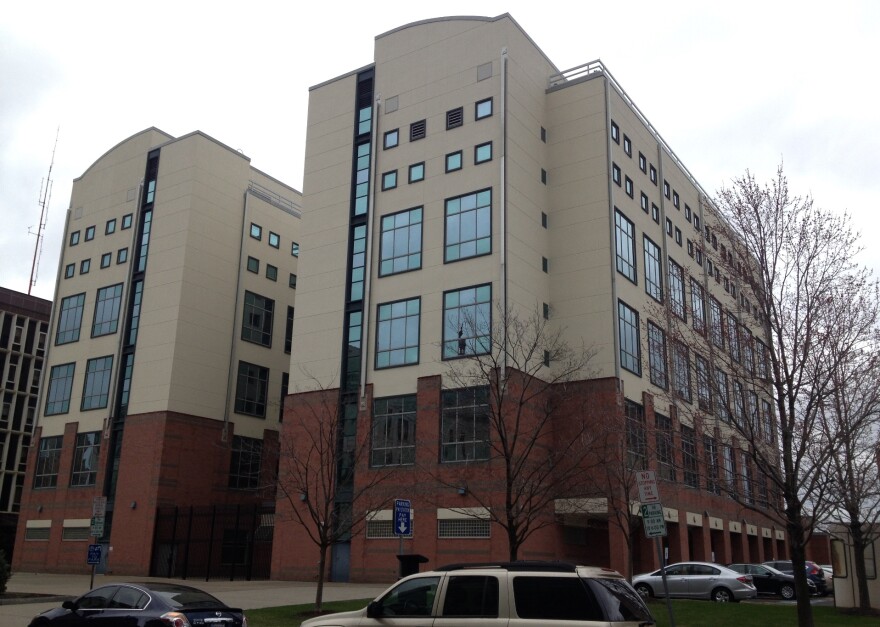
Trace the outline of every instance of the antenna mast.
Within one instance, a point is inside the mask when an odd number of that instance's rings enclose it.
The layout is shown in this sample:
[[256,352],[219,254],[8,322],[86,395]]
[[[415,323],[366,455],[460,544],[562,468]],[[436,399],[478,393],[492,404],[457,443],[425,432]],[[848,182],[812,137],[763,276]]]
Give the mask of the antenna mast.
[[36,233],[36,239],[35,248],[31,271],[28,293],[30,296],[32,288],[36,285],[39,262],[39,258],[42,251],[42,246],[46,221],[46,216],[51,196],[51,191],[53,182],[51,177],[60,129],[60,126],[56,131],[56,137],[49,169],[47,176],[41,183],[41,189],[38,199],[38,203],[41,209],[41,213],[39,222]]

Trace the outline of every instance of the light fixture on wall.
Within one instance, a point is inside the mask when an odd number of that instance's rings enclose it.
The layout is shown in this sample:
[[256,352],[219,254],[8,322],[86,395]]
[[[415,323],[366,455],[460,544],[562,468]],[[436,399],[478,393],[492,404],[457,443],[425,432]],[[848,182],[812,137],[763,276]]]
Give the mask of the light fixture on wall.
[[463,485],[462,485],[458,487],[457,491],[459,495],[463,496],[467,494],[467,487]]
[[308,497],[306,493],[300,493],[299,497],[302,502],[306,502],[308,499]]
[[133,510],[137,508],[137,502],[133,500],[130,504],[130,508]]

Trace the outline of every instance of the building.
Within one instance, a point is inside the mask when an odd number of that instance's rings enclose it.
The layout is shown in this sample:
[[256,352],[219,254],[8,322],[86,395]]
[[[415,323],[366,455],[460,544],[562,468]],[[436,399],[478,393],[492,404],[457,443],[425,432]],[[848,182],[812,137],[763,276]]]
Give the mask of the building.
[[[774,502],[731,426],[731,406],[772,426],[771,406],[736,378],[735,362],[755,364],[766,350],[758,314],[744,288],[737,290],[737,259],[705,192],[603,64],[598,61],[560,72],[508,13],[497,17],[448,17],[412,23],[377,36],[373,63],[311,88],[304,179],[301,282],[282,441],[298,441],[298,418],[320,398],[336,398],[345,434],[373,448],[394,449],[356,467],[353,488],[379,470],[393,470],[386,484],[398,498],[412,496],[413,534],[403,541],[391,533],[391,505],[370,512],[365,531],[333,546],[332,579],[387,580],[397,572],[397,552],[424,555],[433,566],[446,562],[507,559],[507,543],[471,489],[497,472],[499,461],[488,452],[485,406],[453,388],[447,373],[456,360],[486,351],[493,315],[540,313],[575,346],[583,342],[596,350],[591,378],[578,382],[590,403],[558,418],[560,426],[584,412],[597,424],[615,419],[632,427],[621,439],[643,466],[658,473],[668,536],[664,539],[668,560],[758,561],[785,552],[785,534],[759,511]],[[519,558],[566,558],[628,571],[625,534],[612,523],[611,495],[587,494],[557,501],[544,514],[544,526],[522,546]],[[316,557],[300,525],[277,523],[272,577],[314,577]],[[631,550],[636,573],[658,565],[657,553],[644,538]],[[455,465],[463,476],[461,487],[425,484]],[[736,489],[758,503],[758,513],[743,508],[726,494]],[[289,521],[297,500],[279,501],[279,520]],[[455,411],[468,403],[473,418],[464,431]],[[468,446],[463,456],[451,449]]]
[[35,427],[38,396],[46,349],[46,342],[51,302],[26,294],[0,287],[0,380],[2,384],[2,412],[0,416],[0,546],[9,561],[12,556],[28,451]]
[[47,362],[36,433],[29,457],[13,569],[41,572],[87,572],[87,548],[96,538],[103,547],[101,568],[120,574],[180,576],[263,569],[254,541],[266,536],[271,522],[271,502],[277,452],[281,400],[286,392],[296,282],[300,204],[299,192],[253,167],[248,157],[199,131],[177,138],[152,127],[119,143],[98,159],[73,183],[51,319]]

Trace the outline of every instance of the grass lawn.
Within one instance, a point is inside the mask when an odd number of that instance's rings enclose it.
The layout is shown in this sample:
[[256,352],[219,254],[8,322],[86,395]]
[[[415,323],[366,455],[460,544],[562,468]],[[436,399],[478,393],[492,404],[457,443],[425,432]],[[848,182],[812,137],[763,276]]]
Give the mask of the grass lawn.
[[[676,627],[782,627],[797,625],[796,609],[794,605],[767,603],[754,604],[748,603],[720,604],[703,601],[672,600]],[[302,621],[311,616],[312,604],[305,604],[250,610],[246,611],[249,627],[299,627]],[[815,627],[877,627],[877,618],[846,615],[831,607],[813,607]],[[331,602],[323,604],[327,612],[345,611],[363,608],[371,599]],[[650,607],[659,627],[670,627],[665,601],[652,601]]]

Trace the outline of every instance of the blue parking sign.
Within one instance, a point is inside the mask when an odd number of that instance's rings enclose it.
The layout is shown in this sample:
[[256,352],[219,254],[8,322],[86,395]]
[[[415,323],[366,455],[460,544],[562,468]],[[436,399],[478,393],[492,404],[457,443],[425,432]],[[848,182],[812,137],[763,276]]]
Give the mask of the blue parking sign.
[[88,548],[87,564],[91,565],[95,565],[100,564],[101,560],[102,550],[102,546],[99,544],[90,544]]
[[406,536],[411,535],[411,501],[406,499],[396,499],[394,506],[394,534],[400,536]]

